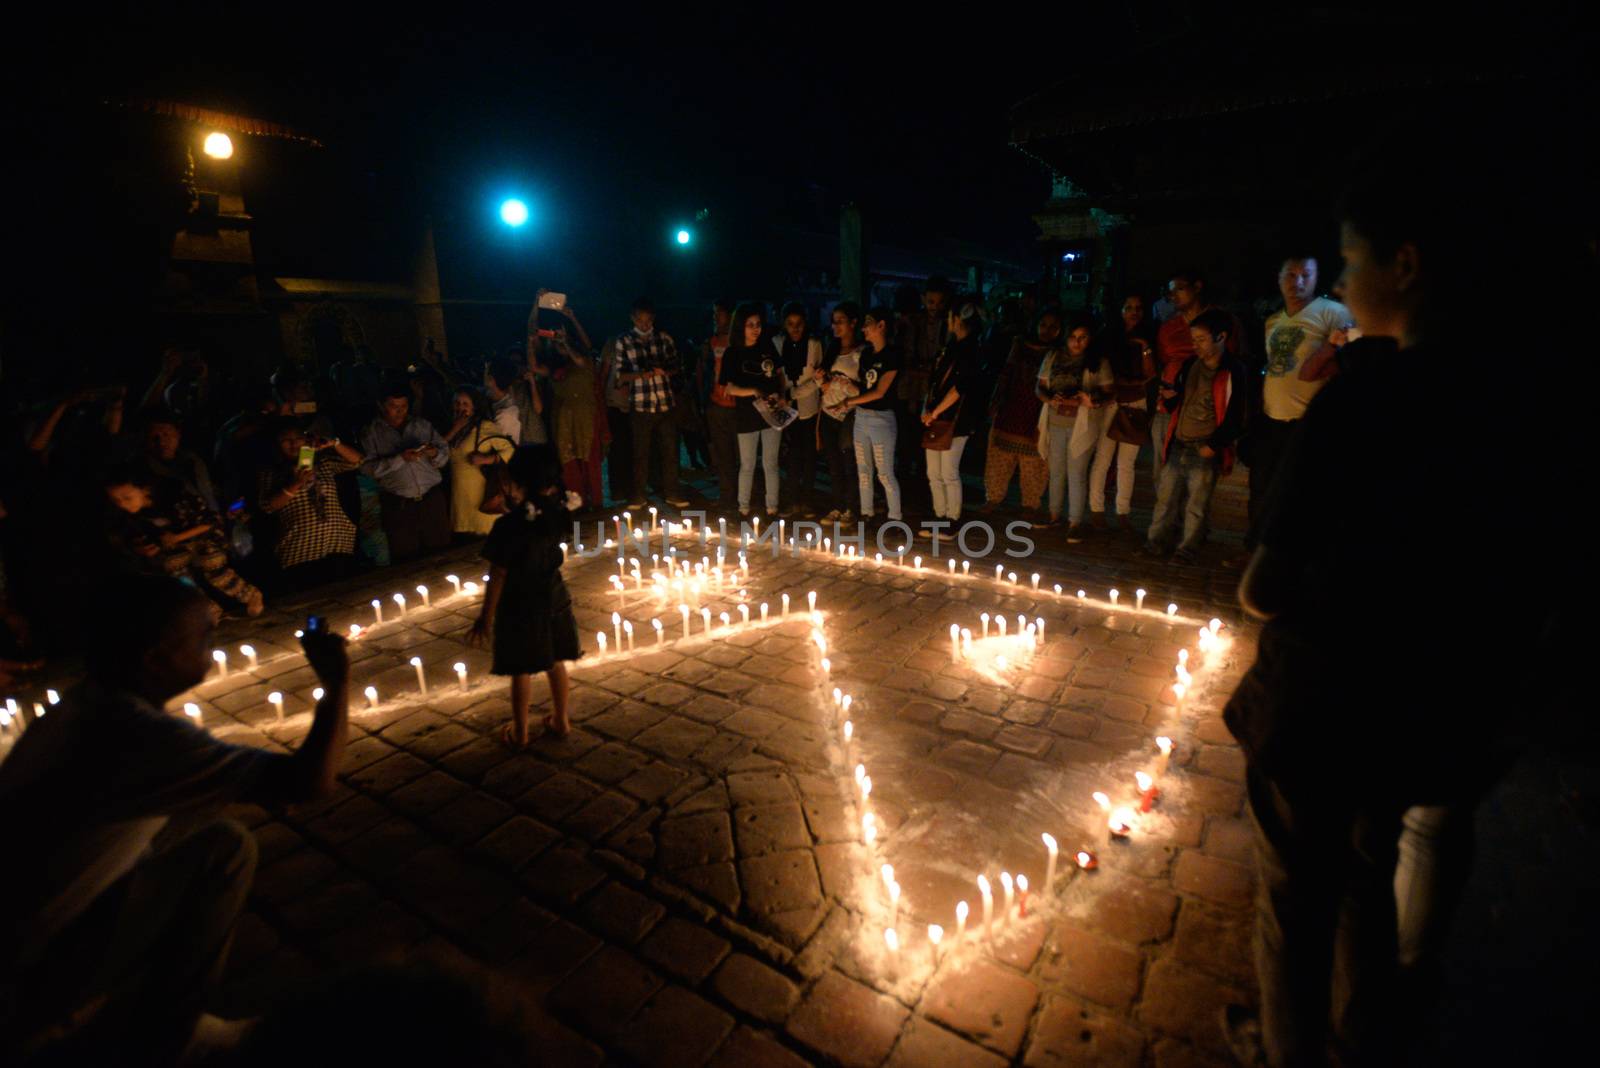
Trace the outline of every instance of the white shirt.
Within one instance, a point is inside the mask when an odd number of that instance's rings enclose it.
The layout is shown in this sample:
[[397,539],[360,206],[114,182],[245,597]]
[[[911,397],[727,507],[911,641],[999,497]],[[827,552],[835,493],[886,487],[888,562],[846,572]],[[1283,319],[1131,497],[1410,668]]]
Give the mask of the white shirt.
[[1325,344],[1331,333],[1352,323],[1350,312],[1344,305],[1324,297],[1316,297],[1292,317],[1283,309],[1268,318],[1265,329],[1266,359],[1263,405],[1266,415],[1273,419],[1285,421],[1300,419],[1309,403],[1327,380],[1306,382],[1298,378],[1301,365]]
[[522,421],[521,413],[513,395],[509,391],[500,398],[492,402],[492,410],[493,420],[502,433],[511,440],[513,444],[521,443]]

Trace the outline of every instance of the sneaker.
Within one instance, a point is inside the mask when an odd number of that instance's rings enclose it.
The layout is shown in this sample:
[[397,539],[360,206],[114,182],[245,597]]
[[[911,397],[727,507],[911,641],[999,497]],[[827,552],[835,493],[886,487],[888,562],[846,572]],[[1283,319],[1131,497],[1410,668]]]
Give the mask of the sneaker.
[[846,509],[837,513],[836,521],[842,525],[850,525],[855,523],[856,517],[854,513],[850,510]]
[[1093,529],[1102,531],[1107,529],[1107,522],[1105,512],[1091,512],[1089,518],[1090,524]]
[[1190,549],[1180,548],[1173,553],[1170,563],[1188,565],[1195,563],[1196,558],[1194,552]]
[[1236,1063],[1247,1068],[1257,1068],[1268,1064],[1263,1045],[1259,1017],[1244,1007],[1230,1004],[1223,1007],[1220,1020],[1223,1035]]
[[914,533],[915,538],[928,541],[932,540],[934,533],[932,527],[919,526]]
[[637,500],[626,502],[625,509],[631,511],[643,511],[647,506],[645,501],[642,498]]
[[834,509],[821,516],[820,522],[825,523],[832,523],[839,520],[842,514],[839,509]]
[[777,518],[786,513],[780,513],[780,509],[773,507],[766,508],[766,514],[768,518]]
[[678,509],[689,508],[690,502],[687,498],[669,496],[664,498],[664,502],[669,506]]
[[1033,526],[1037,529],[1045,530],[1052,529],[1060,525],[1061,521],[1059,516],[1042,515],[1038,517],[1029,519]]
[[1085,524],[1081,522],[1069,524],[1066,534],[1066,542],[1069,544],[1079,544],[1083,542],[1087,535],[1087,529]]

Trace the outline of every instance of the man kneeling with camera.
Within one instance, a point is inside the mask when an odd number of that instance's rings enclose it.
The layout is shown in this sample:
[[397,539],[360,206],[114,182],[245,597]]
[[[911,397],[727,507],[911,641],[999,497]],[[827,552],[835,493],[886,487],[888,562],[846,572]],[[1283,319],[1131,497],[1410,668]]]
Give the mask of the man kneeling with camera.
[[252,832],[217,812],[228,803],[287,804],[330,794],[346,743],[348,660],[343,640],[312,619],[302,640],[305,653],[325,691],[306,739],[292,755],[225,743],[164,708],[166,702],[202,681],[211,665],[212,623],[205,596],[167,577],[131,576],[112,583],[105,600],[89,609],[88,678],[24,733],[0,768],[0,812],[4,813],[7,870],[0,893],[0,1062],[167,1064],[192,1062],[240,1039],[249,1025],[202,1015],[208,994],[223,972],[235,921],[244,907],[257,863]]

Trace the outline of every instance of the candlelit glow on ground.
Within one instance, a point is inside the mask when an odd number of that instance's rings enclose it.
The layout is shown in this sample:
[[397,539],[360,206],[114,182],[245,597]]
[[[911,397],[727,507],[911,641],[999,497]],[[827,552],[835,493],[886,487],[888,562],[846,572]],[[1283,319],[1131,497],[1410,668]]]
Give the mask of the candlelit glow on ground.
[[[841,949],[908,1005],[935,972],[959,974],[990,957],[1007,962],[1035,952],[1055,918],[1076,915],[1120,870],[1143,871],[1173,836],[1195,710],[1217,703],[1212,679],[1229,654],[1228,632],[1201,645],[1202,618],[1166,613],[1170,598],[1157,593],[1140,612],[1129,595],[1080,598],[1032,561],[1009,562],[998,584],[991,563],[953,571],[940,560],[873,561],[814,550],[772,559],[769,548],[750,546],[741,569],[739,537],[697,530],[674,541],[677,560],[662,545],[616,547],[585,557],[572,548],[566,570],[587,655],[573,669],[573,739],[535,741],[531,760],[564,789],[607,790],[609,761],[636,763],[677,786],[660,795],[624,786],[631,821],[592,840],[797,952],[841,921],[851,934]],[[481,569],[465,559],[345,596],[325,612],[337,633],[354,625],[351,720],[363,733],[351,751],[401,738],[436,739],[520,767],[488,739],[507,716],[506,681],[486,675],[488,654],[459,644],[482,596],[459,577]],[[198,708],[206,727],[225,737],[293,739],[309,726],[313,680],[295,648],[290,620],[278,635],[251,630],[258,663],[250,668],[236,641],[223,646],[228,668],[173,704]],[[734,845],[686,855],[678,837],[731,804]],[[538,779],[500,796],[581,839],[590,831],[569,829]],[[1130,836],[1112,842],[1096,791],[1133,812]],[[641,824],[648,854],[612,838],[652,812],[657,823]],[[767,874],[779,860],[804,855],[813,875]],[[1140,770],[1155,776],[1159,796],[1141,813]],[[991,926],[984,925],[978,875],[992,885]],[[1176,740],[1170,768],[1163,773],[1156,735]],[[1053,885],[1042,833],[1060,843]],[[1097,871],[1085,871],[1075,859],[1081,849],[1096,854]],[[394,590],[429,589],[401,608]],[[767,794],[765,774],[793,784]],[[282,721],[264,695],[283,694]],[[546,694],[535,680],[535,724]],[[1181,712],[1172,684],[1187,677]]]

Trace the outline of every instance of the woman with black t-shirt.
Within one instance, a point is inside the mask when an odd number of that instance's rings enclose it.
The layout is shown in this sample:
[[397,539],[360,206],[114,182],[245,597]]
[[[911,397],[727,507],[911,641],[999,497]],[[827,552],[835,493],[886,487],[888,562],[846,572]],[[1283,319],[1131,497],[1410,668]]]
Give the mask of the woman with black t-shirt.
[[[965,299],[948,313],[948,338],[933,367],[920,425],[926,427],[943,420],[955,420],[948,447],[941,449],[925,448],[932,505],[936,518],[959,524],[963,497],[960,476],[960,461],[969,437],[981,423],[986,409],[986,398],[981,397],[983,384],[978,335],[981,319],[977,303]],[[932,538],[932,528],[923,527],[918,536]]]
[[859,493],[854,444],[854,411],[843,402],[860,391],[860,361],[863,349],[860,339],[861,309],[855,302],[843,301],[832,310],[831,319],[834,342],[829,354],[815,376],[821,390],[822,417],[817,422],[819,455],[825,458],[828,465],[834,508],[822,517],[823,522],[851,523],[854,519],[854,496]]
[[767,335],[763,312],[757,303],[745,303],[737,309],[732,322],[729,348],[724,352],[718,381],[735,400],[735,422],[739,450],[738,503],[741,516],[750,517],[758,445],[760,450],[765,484],[766,514],[777,516],[779,501],[778,456],[782,430],[771,426],[756,407],[756,399],[766,399],[775,407],[782,407],[788,386],[779,357]]
[[894,323],[894,314],[889,308],[877,307],[866,313],[863,330],[870,346],[860,356],[860,375],[863,392],[844,401],[845,406],[856,413],[854,439],[862,519],[869,518],[873,512],[873,470],[885,489],[888,520],[902,520],[900,490],[893,466],[897,433],[893,385],[901,366],[900,354],[889,345],[889,333]]

